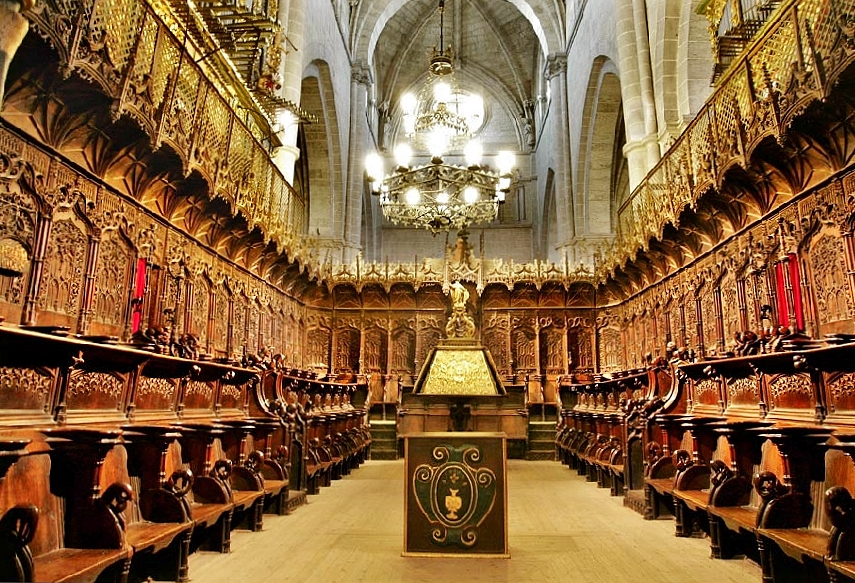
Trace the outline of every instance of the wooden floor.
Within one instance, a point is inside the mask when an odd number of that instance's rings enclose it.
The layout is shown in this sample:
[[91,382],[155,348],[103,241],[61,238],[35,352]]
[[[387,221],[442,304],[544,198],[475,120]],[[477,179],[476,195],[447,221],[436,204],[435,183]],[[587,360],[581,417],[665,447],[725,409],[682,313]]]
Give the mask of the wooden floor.
[[685,583],[689,581],[714,581],[718,583],[760,583],[760,568],[748,560],[710,560],[708,539],[676,539],[672,520],[647,521],[608,495],[556,462],[508,460],[510,559],[449,559],[400,557],[403,540],[403,461],[370,461],[351,475],[325,489],[290,516],[265,516],[263,533],[232,532],[232,555],[198,552],[190,557],[190,575],[195,582],[213,583],[356,582],[420,582],[441,583],[476,582],[634,582]]

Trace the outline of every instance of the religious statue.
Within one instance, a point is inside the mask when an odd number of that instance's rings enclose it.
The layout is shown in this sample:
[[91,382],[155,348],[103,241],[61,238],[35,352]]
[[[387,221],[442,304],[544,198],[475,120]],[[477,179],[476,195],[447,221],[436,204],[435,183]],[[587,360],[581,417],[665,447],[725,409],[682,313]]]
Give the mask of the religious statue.
[[452,312],[446,327],[446,334],[448,338],[473,338],[475,334],[475,327],[474,320],[468,315],[466,306],[469,298],[469,293],[466,289],[459,281],[455,281],[451,286],[450,296],[452,305]]

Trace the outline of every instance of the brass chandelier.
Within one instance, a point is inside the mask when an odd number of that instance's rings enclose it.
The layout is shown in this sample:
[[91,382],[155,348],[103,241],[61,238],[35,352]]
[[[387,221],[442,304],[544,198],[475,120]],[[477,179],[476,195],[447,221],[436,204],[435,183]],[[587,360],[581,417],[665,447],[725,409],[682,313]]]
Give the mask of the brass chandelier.
[[[382,157],[375,153],[366,158],[366,176],[373,194],[378,196],[382,213],[391,223],[431,230],[434,234],[494,220],[510,188],[511,174],[515,161],[513,154],[501,151],[496,157],[497,170],[483,164],[480,144],[471,134],[483,121],[483,102],[480,97],[461,92],[454,81],[453,53],[451,47],[445,48],[443,33],[444,0],[439,1],[440,28],[440,45],[434,48],[428,71],[428,79],[416,98],[408,93],[401,100],[404,133],[415,148],[430,152],[430,162],[412,166],[413,150],[409,143],[398,144],[394,150],[396,170],[389,174],[384,174]],[[443,158],[446,152],[461,150],[465,155],[466,165],[447,163]]]

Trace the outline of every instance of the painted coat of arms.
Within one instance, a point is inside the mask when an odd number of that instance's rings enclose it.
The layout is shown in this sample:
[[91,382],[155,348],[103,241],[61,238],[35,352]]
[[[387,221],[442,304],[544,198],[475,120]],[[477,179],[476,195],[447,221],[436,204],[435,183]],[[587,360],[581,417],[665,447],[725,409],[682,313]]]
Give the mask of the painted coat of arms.
[[430,541],[437,546],[455,545],[465,548],[473,548],[479,541],[479,526],[490,513],[495,502],[497,485],[495,473],[490,468],[478,467],[482,460],[480,447],[473,445],[463,445],[459,447],[445,446],[435,447],[432,452],[432,462],[420,465],[414,470],[412,487],[420,509],[430,523]]

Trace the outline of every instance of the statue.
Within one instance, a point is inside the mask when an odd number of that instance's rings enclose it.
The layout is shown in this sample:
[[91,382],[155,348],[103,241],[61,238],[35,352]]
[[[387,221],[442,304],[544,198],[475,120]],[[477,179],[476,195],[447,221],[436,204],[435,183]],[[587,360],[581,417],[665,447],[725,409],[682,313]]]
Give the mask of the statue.
[[452,312],[446,327],[446,334],[448,338],[474,338],[475,332],[475,325],[473,320],[467,312],[466,305],[469,298],[469,293],[466,289],[459,281],[455,281],[451,286],[450,296],[452,304]]

